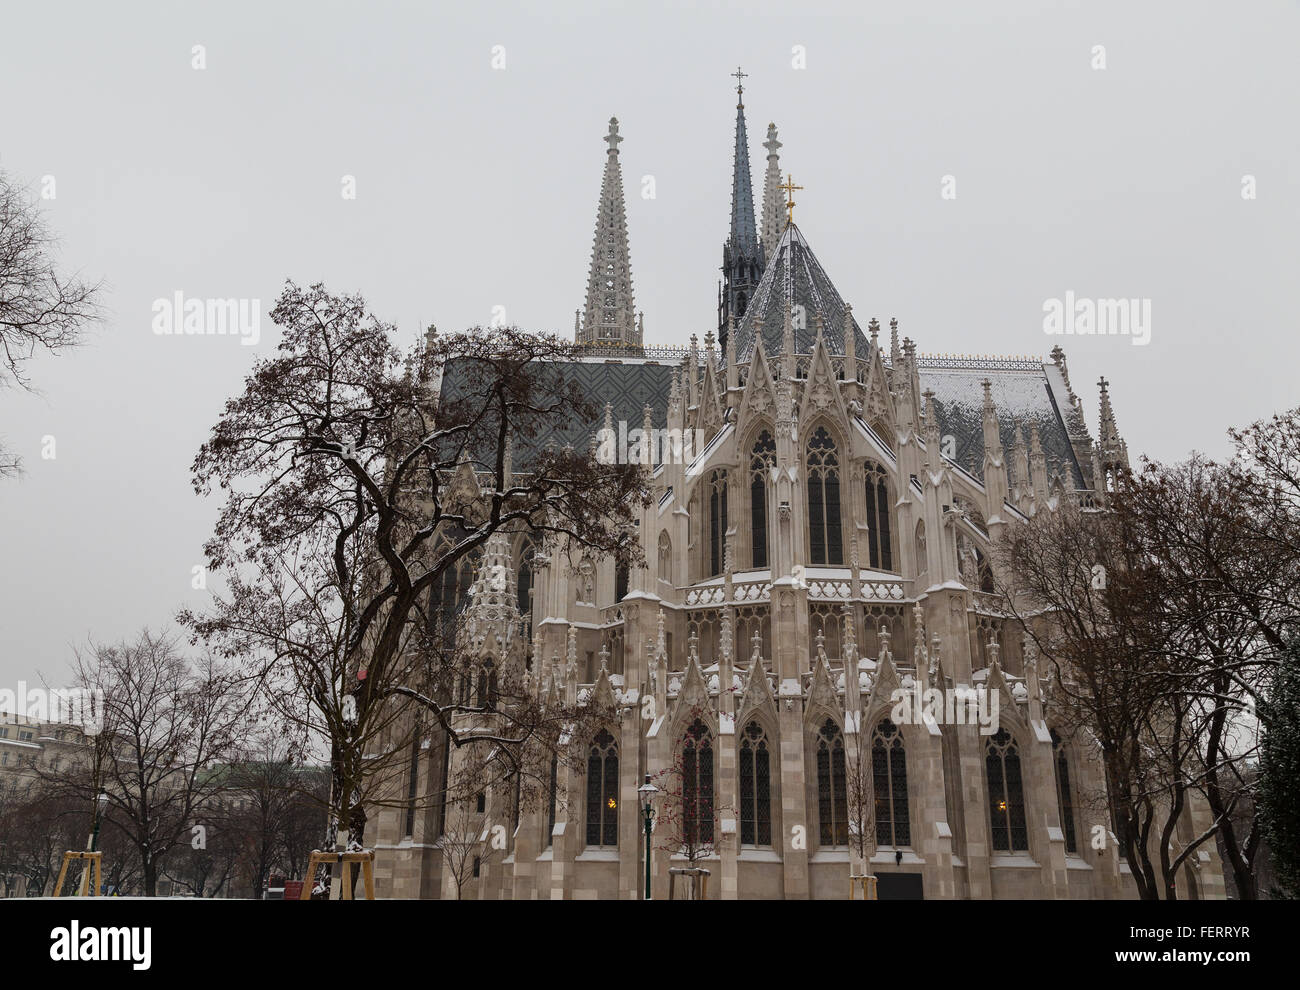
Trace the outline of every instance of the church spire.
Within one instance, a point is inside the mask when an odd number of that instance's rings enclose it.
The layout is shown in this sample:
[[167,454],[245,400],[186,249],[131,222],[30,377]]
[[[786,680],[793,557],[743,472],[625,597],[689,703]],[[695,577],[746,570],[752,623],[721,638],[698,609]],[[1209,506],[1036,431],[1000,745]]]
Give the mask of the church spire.
[[1108,390],[1109,383],[1103,376],[1098,383],[1100,391],[1100,415],[1097,448],[1098,459],[1106,482],[1112,481],[1115,474],[1119,468],[1127,470],[1129,466],[1126,444],[1119,433]]
[[641,331],[635,316],[625,205],[618,147],[623,139],[619,134],[617,118],[610,117],[608,132],[604,139],[608,145],[595,230],[588,287],[582,325],[575,330],[575,342],[610,346],[641,346]]
[[756,227],[743,98],[743,79],[747,76],[738,68],[735,73],[738,97],[736,123],[730,234],[724,246],[723,268],[724,284],[720,304],[718,334],[724,353],[729,322],[733,314],[739,321],[762,273],[762,264]]
[[785,225],[782,215],[785,204],[780,190],[781,176],[778,150],[783,146],[777,138],[777,129],[775,123],[768,123],[767,138],[763,146],[768,152],[763,195],[761,252],[765,265],[774,254]]

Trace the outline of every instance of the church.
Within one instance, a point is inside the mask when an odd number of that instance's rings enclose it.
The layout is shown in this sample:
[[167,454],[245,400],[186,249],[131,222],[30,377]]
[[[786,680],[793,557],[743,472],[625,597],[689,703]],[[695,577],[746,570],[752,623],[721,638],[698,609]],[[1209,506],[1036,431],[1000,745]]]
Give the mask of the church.
[[[716,329],[682,349],[648,344],[634,297],[616,118],[609,122],[585,305],[574,320],[579,356],[566,368],[604,408],[604,423],[574,423],[570,444],[633,429],[700,438],[697,444],[658,451],[648,468],[653,496],[636,521],[646,565],[629,571],[604,560],[544,554],[521,534],[496,533],[475,570],[467,563],[446,592],[463,598],[463,648],[473,651],[486,624],[511,626],[512,662],[526,664],[539,696],[577,705],[595,697],[619,716],[589,738],[568,740],[581,773],[557,766],[549,806],[511,813],[510,795],[481,794],[469,809],[448,809],[444,794],[455,753],[436,737],[415,748],[399,792],[376,814],[375,880],[381,898],[634,899],[645,896],[645,841],[639,787],[674,766],[692,800],[690,857],[652,841],[652,896],[668,897],[671,870],[704,868],[709,898],[845,899],[852,875],[873,875],[878,898],[1126,898],[1136,890],[1114,837],[1097,759],[1054,723],[1051,680],[994,594],[994,546],[1003,533],[1067,502],[1095,508],[1128,458],[1104,378],[1094,438],[1059,346],[1045,360],[925,355],[894,319],[860,321],[793,218],[795,183],[782,177],[777,127],[768,124],[762,200],[755,211],[743,84],[738,72],[730,229],[723,246]],[[931,692],[973,699],[998,714],[994,725],[949,716],[898,718],[897,698]],[[463,883],[451,874],[446,837],[454,819],[476,835],[504,823],[504,849],[484,840]],[[1223,898],[1223,873],[1212,845],[1179,872],[1179,898]],[[1181,823],[1187,839],[1209,826],[1209,809],[1196,804]]]

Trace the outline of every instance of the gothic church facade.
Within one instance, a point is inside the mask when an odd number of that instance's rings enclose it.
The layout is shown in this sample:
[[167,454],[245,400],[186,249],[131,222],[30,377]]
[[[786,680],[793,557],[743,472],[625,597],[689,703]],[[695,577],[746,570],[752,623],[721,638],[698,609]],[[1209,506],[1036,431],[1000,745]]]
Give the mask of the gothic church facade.
[[[605,406],[605,426],[699,432],[699,449],[650,468],[654,496],[637,521],[646,567],[620,573],[610,561],[543,556],[519,536],[495,535],[475,576],[468,570],[446,592],[467,596],[465,649],[487,628],[511,627],[509,663],[526,664],[538,692],[573,703],[595,696],[621,714],[591,738],[570,740],[586,773],[558,769],[551,806],[511,814],[509,795],[484,795],[471,810],[473,828],[506,823],[508,848],[480,856],[463,896],[518,899],[637,898],[643,895],[645,850],[637,788],[690,750],[691,788],[706,788],[718,815],[706,822],[710,898],[845,898],[852,869],[877,876],[881,898],[1119,898],[1135,891],[1112,837],[1097,850],[1095,831],[1111,832],[1097,762],[1054,724],[1050,682],[993,595],[993,546],[1005,531],[1071,500],[1094,506],[1128,456],[1103,379],[1097,437],[1090,435],[1060,347],[1046,360],[924,356],[894,321],[860,323],[792,219],[781,175],[777,129],[768,125],[762,209],[754,210],[743,92],[738,86],[730,231],[724,246],[717,329],[683,350],[646,345],[634,298],[616,119],[610,122],[586,300],[574,327],[583,355],[569,368]],[[450,816],[438,794],[453,767],[450,748],[435,738],[415,752],[402,796],[378,816],[376,878],[381,897],[455,897],[441,842]],[[982,734],[980,725],[890,718],[898,693],[930,689],[997,697],[998,732]],[[1223,897],[1222,870],[1211,847],[1182,871],[1179,896]],[[866,863],[854,862],[849,782],[864,777],[873,796]],[[665,897],[669,870],[687,863],[655,848],[653,887]],[[1184,839],[1208,826],[1208,810],[1195,806]],[[575,424],[574,444],[589,440],[594,424]],[[507,574],[505,588],[484,579],[488,572]]]

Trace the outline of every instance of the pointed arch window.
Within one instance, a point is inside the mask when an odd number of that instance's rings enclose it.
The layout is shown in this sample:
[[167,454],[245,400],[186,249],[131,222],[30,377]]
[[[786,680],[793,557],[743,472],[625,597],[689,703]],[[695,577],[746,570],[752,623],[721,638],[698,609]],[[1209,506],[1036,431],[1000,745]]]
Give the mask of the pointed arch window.
[[750,485],[751,535],[752,567],[756,569],[769,568],[768,529],[768,505],[767,486],[771,468],[775,465],[775,444],[771,433],[765,430],[760,433],[752,449],[749,468]]
[[873,570],[893,571],[891,513],[892,503],[890,496],[888,476],[883,467],[875,462],[867,462],[865,469],[866,512],[868,528],[868,564]]
[[708,487],[709,509],[709,536],[710,576],[721,574],[725,563],[725,545],[727,528],[728,498],[726,471],[718,470],[710,475]]
[[994,851],[1028,851],[1028,843],[1021,767],[1017,744],[1014,738],[1003,728],[986,742],[986,771]]
[[587,781],[587,815],[586,844],[590,846],[618,846],[618,750],[616,741],[607,729],[601,729],[593,739],[588,756]]
[[1055,778],[1059,810],[1065,845],[1065,851],[1069,853],[1077,853],[1077,842],[1073,801],[1071,787],[1068,757],[1065,744],[1055,729],[1051,729],[1051,736],[1053,747]]
[[532,609],[533,557],[534,547],[531,539],[525,539],[521,545],[519,555],[520,563],[517,582],[517,607],[521,616],[530,614]]
[[615,570],[615,604],[619,603],[627,596],[629,588],[629,569],[627,563],[617,563]]
[[928,563],[926,534],[924,520],[918,520],[915,532],[915,543],[916,565],[917,572],[922,574],[927,571]]
[[414,836],[417,806],[420,747],[420,731],[418,723],[413,734],[408,772],[407,803],[404,836]]
[[498,700],[498,688],[497,675],[493,661],[489,658],[483,664],[479,671],[476,696],[477,707],[494,708]]
[[770,771],[771,750],[765,732],[756,721],[751,721],[745,728],[741,738],[739,758],[740,776],[740,819],[741,845],[771,846],[772,839]]
[[552,846],[552,837],[556,820],[558,793],[558,755],[553,753],[550,764],[548,814],[546,841],[546,847]]
[[818,732],[816,753],[820,842],[822,846],[846,845],[848,841],[847,790],[844,741],[842,733],[834,721],[828,718]]
[[809,561],[815,565],[842,565],[843,561],[840,503],[839,459],[835,443],[828,431],[820,426],[809,440],[806,455],[809,525]]
[[688,847],[712,844],[714,837],[714,757],[711,734],[702,721],[697,717],[687,729],[682,743],[682,827],[683,837]]
[[437,814],[437,836],[444,835],[446,828],[446,818],[450,780],[451,754],[452,743],[449,737],[444,736],[442,750],[442,759],[441,774],[439,784],[439,796]]
[[876,829],[876,843],[881,846],[905,847],[911,845],[906,759],[905,749],[900,729],[886,717],[878,723],[873,733],[871,748]]
[[671,540],[667,531],[661,531],[658,541],[657,551],[658,561],[658,579],[671,585],[673,584],[672,558],[672,547]]

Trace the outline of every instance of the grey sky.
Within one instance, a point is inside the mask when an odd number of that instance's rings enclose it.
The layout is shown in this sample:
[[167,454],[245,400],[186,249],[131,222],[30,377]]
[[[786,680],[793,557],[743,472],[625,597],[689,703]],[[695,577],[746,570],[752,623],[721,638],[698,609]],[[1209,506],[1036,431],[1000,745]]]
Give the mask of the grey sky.
[[[715,325],[716,284],[728,217],[736,64],[744,66],[754,184],[761,194],[766,122],[779,125],[783,165],[801,186],[795,219],[859,320],[896,316],[922,352],[1046,354],[1057,340],[1042,333],[1043,301],[1065,295],[1152,299],[1151,344],[1136,348],[1127,337],[1060,338],[1094,432],[1097,376],[1106,374],[1129,451],[1172,460],[1195,448],[1222,455],[1225,428],[1298,404],[1294,277],[1300,265],[1297,167],[1300,15],[1294,2],[1212,3],[640,5],[620,13],[568,2],[524,5],[252,4],[20,4],[7,11],[0,39],[0,166],[33,186],[52,174],[58,197],[45,205],[69,266],[108,280],[109,325],[81,350],[31,366],[42,395],[0,392],[0,433],[27,461],[26,479],[0,484],[0,683],[62,673],[73,643],[122,637],[203,601],[189,583],[216,511],[188,487],[192,456],[254,359],[276,343],[267,318],[258,348],[229,337],[160,337],[150,331],[152,301],[173,295],[259,298],[265,314],[287,277],[358,292],[411,339],[429,321],[447,330],[487,322],[498,304],[520,326],[570,332],[585,288],[608,117],[619,116],[635,290],[649,343],[681,344]],[[1242,175],[1257,177],[1258,200],[1242,200]],[[357,177],[355,202],[339,195],[344,174]],[[206,70],[191,69],[192,45],[206,46]],[[957,199],[940,198],[942,176],[955,176]],[[1091,69],[1092,46],[1105,45],[1106,70]],[[640,198],[641,176],[654,176],[656,199]],[[806,46],[806,69],[792,69],[792,46]],[[56,437],[56,460],[40,457],[45,435]],[[492,46],[505,46],[505,70],[492,69]]]

